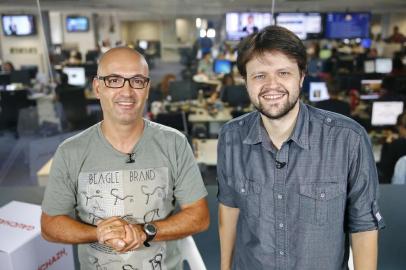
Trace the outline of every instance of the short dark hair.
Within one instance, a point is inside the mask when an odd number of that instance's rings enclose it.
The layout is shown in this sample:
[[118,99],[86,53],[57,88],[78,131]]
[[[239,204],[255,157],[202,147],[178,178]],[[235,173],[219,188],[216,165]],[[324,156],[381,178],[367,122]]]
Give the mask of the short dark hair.
[[397,126],[400,127],[406,128],[406,112],[404,112],[398,116],[397,121]]
[[264,28],[260,31],[252,34],[243,39],[238,46],[237,66],[240,73],[246,79],[246,64],[255,56],[260,55],[266,52],[274,51],[278,51],[287,55],[287,56],[296,60],[298,64],[299,69],[302,74],[306,73],[307,63],[307,59],[306,48],[300,39],[291,31],[283,27],[272,25]]

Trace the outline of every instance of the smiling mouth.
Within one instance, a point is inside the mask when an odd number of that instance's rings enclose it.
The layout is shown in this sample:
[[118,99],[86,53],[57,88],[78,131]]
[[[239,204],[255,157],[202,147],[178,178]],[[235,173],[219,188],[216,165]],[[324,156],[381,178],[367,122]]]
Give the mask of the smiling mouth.
[[260,96],[264,99],[269,100],[277,100],[283,97],[286,94],[266,94],[268,95],[264,95]]
[[262,98],[262,99],[270,101],[277,101],[283,98],[286,94],[287,93],[279,92],[274,93],[276,92],[272,93],[265,93],[259,96]]
[[129,101],[119,101],[117,102],[116,103],[116,104],[121,105],[128,106],[130,106],[136,103],[132,101],[131,102]]

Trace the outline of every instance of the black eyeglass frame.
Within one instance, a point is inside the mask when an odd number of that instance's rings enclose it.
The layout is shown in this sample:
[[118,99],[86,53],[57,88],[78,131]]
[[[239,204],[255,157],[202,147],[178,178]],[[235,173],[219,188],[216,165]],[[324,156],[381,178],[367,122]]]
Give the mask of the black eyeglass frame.
[[[123,77],[118,75],[108,75],[104,76],[95,76],[95,78],[99,80],[103,80],[104,83],[106,87],[114,89],[123,88],[127,80],[131,88],[136,89],[143,89],[147,87],[150,81],[150,79],[151,78],[140,75],[136,75],[132,77],[128,78]],[[121,86],[113,87],[107,85],[106,80],[107,79],[112,77],[116,77],[124,79],[123,83]],[[130,80],[134,78],[140,78],[144,80],[145,80],[143,87],[133,87]]]

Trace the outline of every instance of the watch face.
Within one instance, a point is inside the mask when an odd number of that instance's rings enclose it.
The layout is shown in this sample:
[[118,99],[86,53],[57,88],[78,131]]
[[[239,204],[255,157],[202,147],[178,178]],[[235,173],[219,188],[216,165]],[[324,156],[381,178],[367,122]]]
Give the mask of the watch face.
[[146,225],[145,223],[144,229],[147,234],[151,235],[155,235],[156,233],[156,227],[152,224],[147,223]]

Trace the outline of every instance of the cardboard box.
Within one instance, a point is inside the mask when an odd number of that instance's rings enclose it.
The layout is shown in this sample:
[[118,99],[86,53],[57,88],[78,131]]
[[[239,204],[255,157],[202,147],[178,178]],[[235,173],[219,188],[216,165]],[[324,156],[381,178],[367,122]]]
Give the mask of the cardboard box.
[[14,201],[0,208],[0,268],[3,270],[44,270],[48,269],[53,270],[74,270],[73,250],[71,245],[57,244],[45,241],[41,236],[40,221],[41,211],[41,207],[37,205]]

